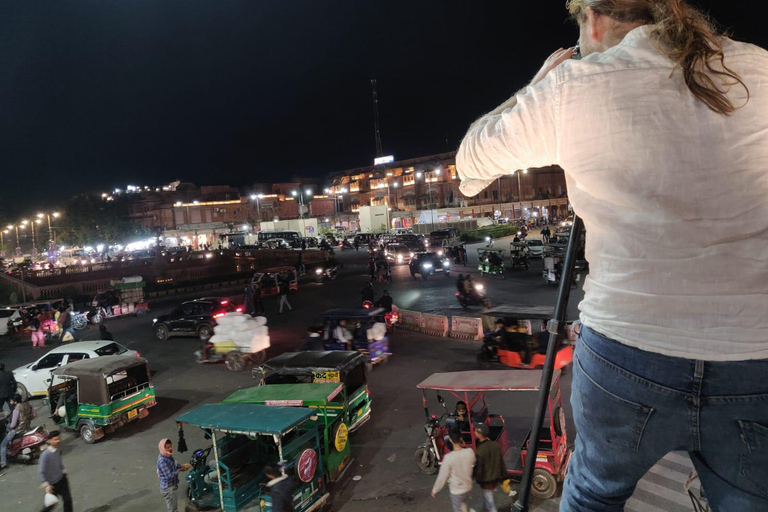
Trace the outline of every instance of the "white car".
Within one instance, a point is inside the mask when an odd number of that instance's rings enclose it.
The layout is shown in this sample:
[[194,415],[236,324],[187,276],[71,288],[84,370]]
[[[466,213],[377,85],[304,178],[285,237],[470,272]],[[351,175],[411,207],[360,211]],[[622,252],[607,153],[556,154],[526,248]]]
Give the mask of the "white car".
[[85,341],[68,344],[53,349],[34,362],[17,368],[13,372],[17,385],[18,392],[25,401],[28,397],[41,396],[47,396],[51,378],[51,371],[59,367],[76,361],[103,356],[120,355],[132,355],[139,356],[138,352],[129,349],[113,341],[100,341]]
[[8,335],[9,331],[8,322],[15,322],[21,320],[21,316],[19,312],[18,308],[0,308],[0,336]]
[[544,254],[544,245],[542,241],[534,239],[526,240],[530,253],[531,257],[543,258]]

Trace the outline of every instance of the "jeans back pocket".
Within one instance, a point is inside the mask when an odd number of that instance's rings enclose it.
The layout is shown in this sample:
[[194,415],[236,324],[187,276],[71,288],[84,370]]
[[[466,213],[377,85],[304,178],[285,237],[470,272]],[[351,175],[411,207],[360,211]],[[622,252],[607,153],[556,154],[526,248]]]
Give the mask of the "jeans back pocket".
[[573,393],[576,398],[578,409],[574,411],[578,434],[597,442],[602,441],[611,445],[623,448],[627,448],[638,451],[645,428],[654,410],[652,407],[630,401],[620,397],[596,383],[584,370],[578,359],[574,359],[574,376]]
[[740,472],[763,497],[768,497],[768,427],[752,421],[740,420],[738,422],[741,428],[743,442],[747,445],[748,453],[740,455]]

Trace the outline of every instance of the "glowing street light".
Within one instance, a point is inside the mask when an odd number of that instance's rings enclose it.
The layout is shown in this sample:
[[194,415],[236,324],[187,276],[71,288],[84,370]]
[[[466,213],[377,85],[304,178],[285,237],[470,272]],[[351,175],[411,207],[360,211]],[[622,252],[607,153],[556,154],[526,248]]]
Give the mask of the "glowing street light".
[[257,205],[257,209],[258,219],[260,223],[261,221],[260,197],[261,198],[263,198],[263,194],[251,194],[250,197],[251,200],[255,200]]

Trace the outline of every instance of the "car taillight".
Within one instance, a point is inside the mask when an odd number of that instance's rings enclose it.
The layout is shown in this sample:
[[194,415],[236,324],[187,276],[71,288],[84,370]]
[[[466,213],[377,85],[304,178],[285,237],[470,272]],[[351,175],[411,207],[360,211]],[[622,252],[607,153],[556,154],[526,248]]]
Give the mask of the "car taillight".
[[223,312],[218,312],[220,313],[215,313],[213,316],[214,319],[219,318],[224,316],[226,314]]
[[228,304],[230,302],[227,300],[221,300],[220,303],[220,305],[224,306]]
[[242,313],[244,309],[243,308],[242,306],[235,308],[235,312]]

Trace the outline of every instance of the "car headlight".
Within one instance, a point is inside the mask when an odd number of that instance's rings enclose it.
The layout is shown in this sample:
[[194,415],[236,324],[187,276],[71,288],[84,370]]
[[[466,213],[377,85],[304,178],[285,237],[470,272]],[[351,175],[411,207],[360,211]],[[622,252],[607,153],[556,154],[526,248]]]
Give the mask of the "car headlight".
[[403,257],[402,255],[398,255],[397,258],[400,261],[402,261]]
[[485,287],[481,284],[477,284],[476,283],[475,288],[478,291],[482,291],[484,288]]
[[443,261],[443,264],[444,268],[448,268],[450,266],[449,259],[448,261],[447,259]]
[[410,252],[409,255],[411,258],[415,255],[414,254],[413,252]]
[[425,268],[431,268],[433,267],[432,263],[426,262],[421,265]]

